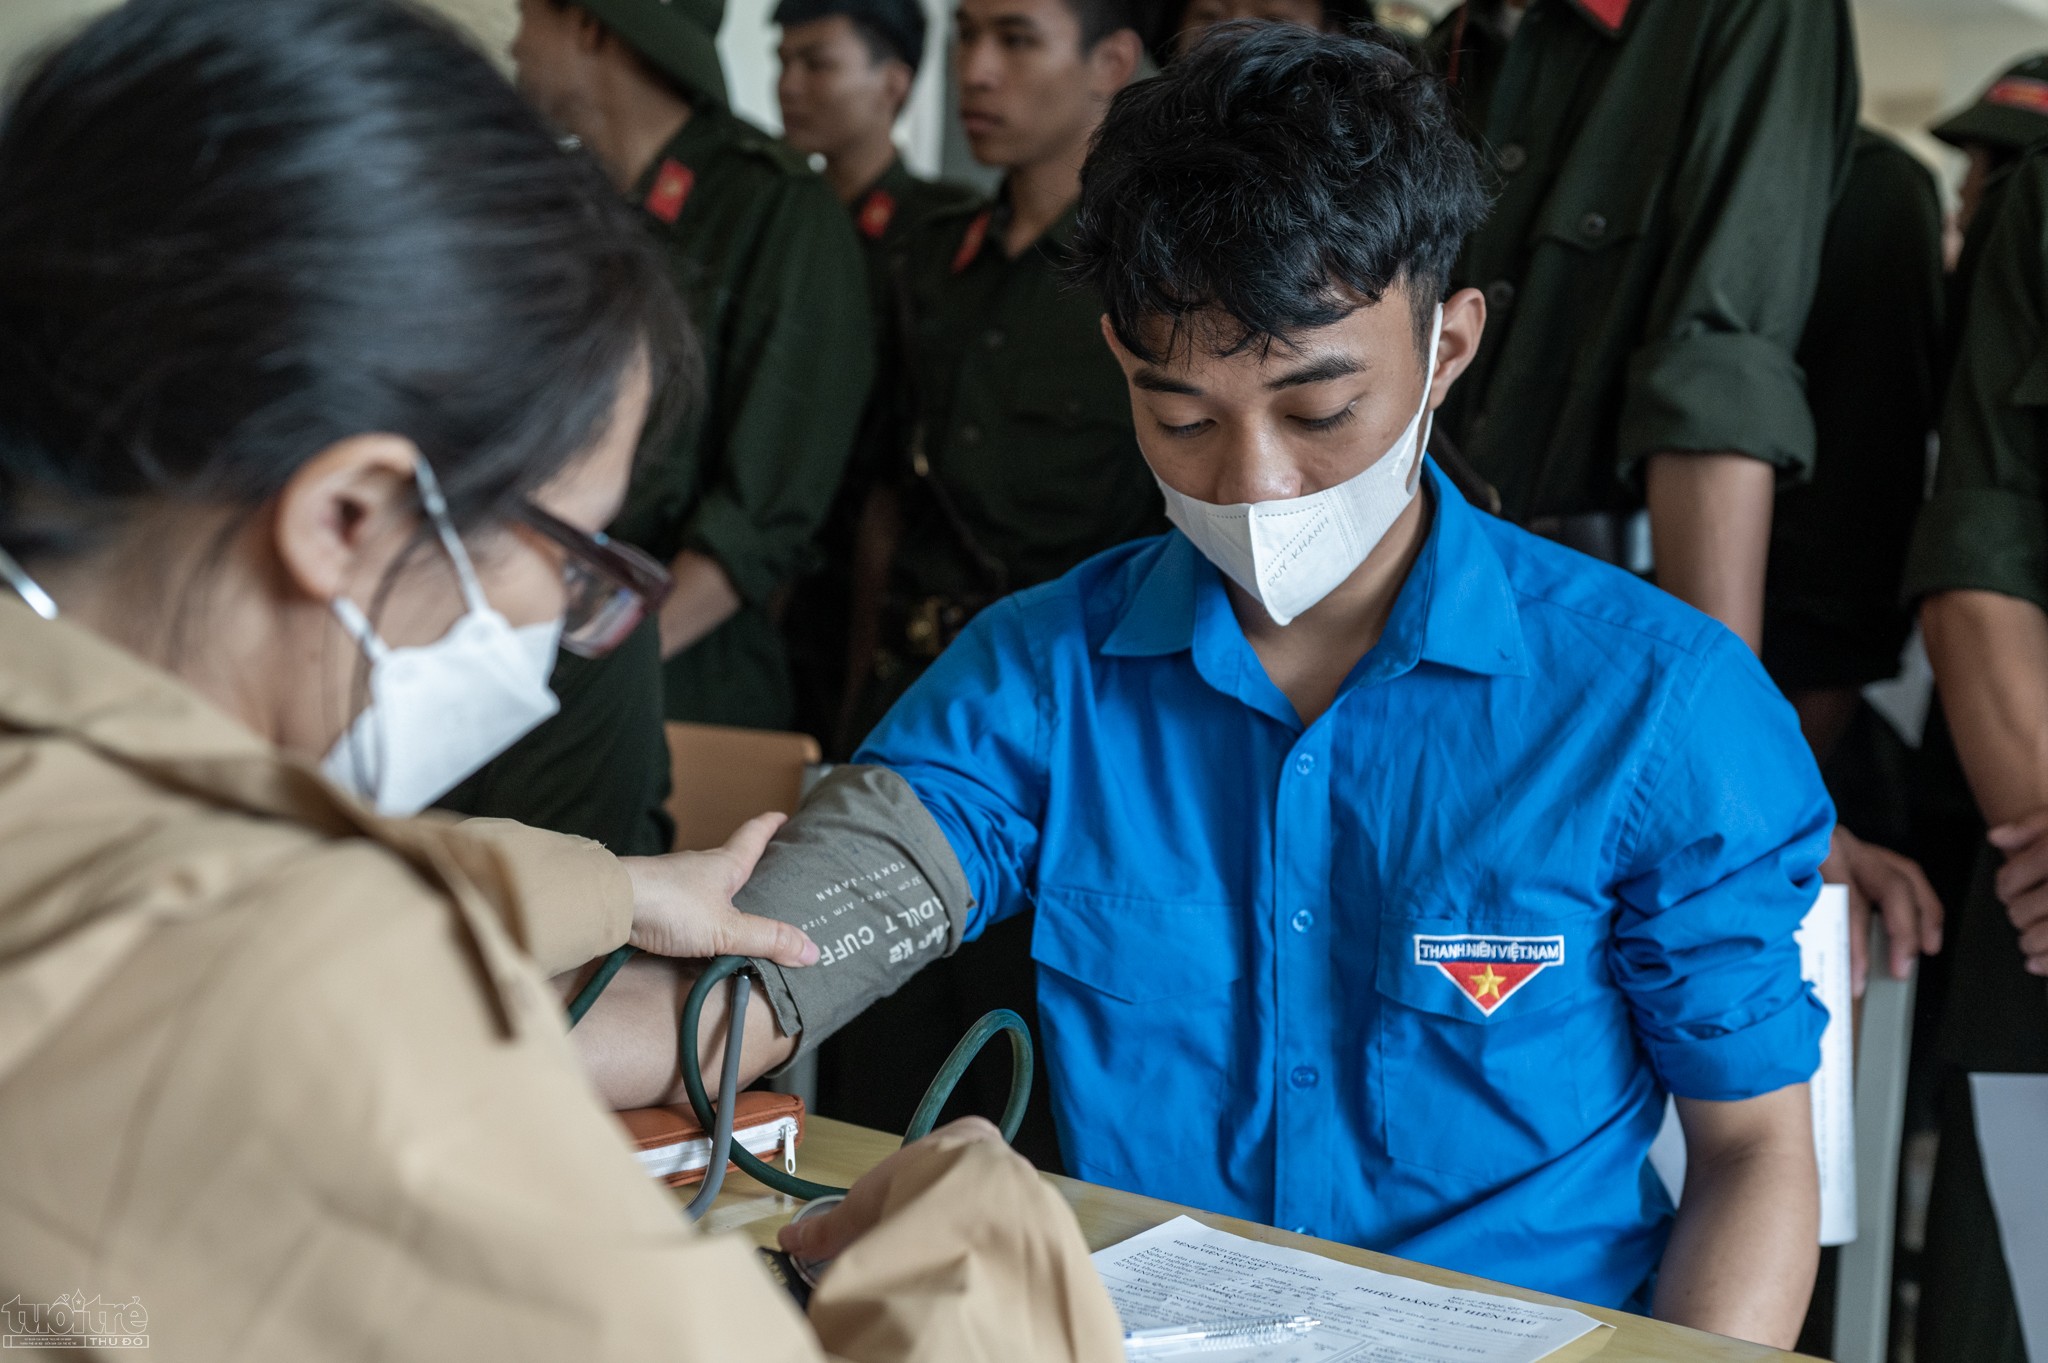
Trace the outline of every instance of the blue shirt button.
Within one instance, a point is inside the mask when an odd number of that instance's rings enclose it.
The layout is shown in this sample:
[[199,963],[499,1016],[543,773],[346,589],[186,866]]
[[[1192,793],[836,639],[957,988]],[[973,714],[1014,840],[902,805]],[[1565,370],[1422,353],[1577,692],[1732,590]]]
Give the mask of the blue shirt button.
[[1299,775],[1306,776],[1312,773],[1316,764],[1314,756],[1310,754],[1304,753],[1297,757],[1295,764],[1295,770]]
[[1313,1237],[1314,1233],[1312,1228],[1307,1225],[1300,1225],[1292,1228],[1292,1233],[1307,1237]]
[[1297,1089],[1307,1089],[1315,1087],[1319,1080],[1319,1073],[1315,1068],[1307,1066],[1297,1066],[1290,1072],[1290,1082]]
[[1290,919],[1291,926],[1297,933],[1307,933],[1315,923],[1314,915],[1310,911],[1303,909],[1296,912]]

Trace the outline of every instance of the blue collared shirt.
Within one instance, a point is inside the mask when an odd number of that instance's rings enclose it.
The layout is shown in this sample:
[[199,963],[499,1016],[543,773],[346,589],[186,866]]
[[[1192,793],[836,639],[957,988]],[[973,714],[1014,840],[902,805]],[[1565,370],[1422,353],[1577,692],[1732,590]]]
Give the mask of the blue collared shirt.
[[1382,635],[1317,721],[1304,727],[1243,636],[1219,574],[1179,532],[1117,548],[982,613],[888,716],[858,757],[906,776],[957,852],[977,901],[968,933],[1032,907],[1042,1024],[1063,1151],[1077,1177],[1593,1302],[1638,1301],[1660,1258],[1672,1207],[1645,1159],[1668,1093],[1716,1101],[1753,1097],[1811,1077],[1826,1013],[1801,980],[1794,931],[1814,897],[1834,813],[1792,712],[1739,639],[1647,584],[1474,511],[1431,465],[1432,526]]

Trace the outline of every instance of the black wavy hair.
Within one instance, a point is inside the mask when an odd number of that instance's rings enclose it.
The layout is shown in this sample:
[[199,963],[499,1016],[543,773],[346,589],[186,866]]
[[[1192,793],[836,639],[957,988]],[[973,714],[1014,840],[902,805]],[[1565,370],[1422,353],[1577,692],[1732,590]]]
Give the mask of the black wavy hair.
[[[1261,347],[1337,321],[1402,284],[1413,302],[1420,348],[1462,242],[1488,210],[1476,155],[1459,129],[1439,79],[1414,65],[1398,36],[1370,27],[1339,36],[1286,24],[1243,21],[1219,26],[1159,77],[1126,88],[1113,102],[1084,166],[1070,271],[1099,292],[1117,339],[1148,363],[1196,340],[1221,356]],[[1163,350],[1145,338],[1162,321],[1170,324]]]
[[392,0],[131,0],[40,61],[0,120],[0,546],[24,560],[88,550],[133,507],[170,501],[258,509],[314,454],[351,434],[392,433],[412,439],[435,470],[458,526],[489,526],[587,449],[611,420],[621,380],[644,353],[669,410],[692,391],[698,356],[679,302],[649,238],[588,156],[567,154],[487,61],[445,25]]

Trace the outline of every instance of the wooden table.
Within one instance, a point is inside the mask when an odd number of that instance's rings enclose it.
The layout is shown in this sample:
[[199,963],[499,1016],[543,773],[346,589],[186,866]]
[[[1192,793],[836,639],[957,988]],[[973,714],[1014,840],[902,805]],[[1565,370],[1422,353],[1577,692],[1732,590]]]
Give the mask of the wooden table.
[[[1475,1289],[1544,1304],[1569,1306],[1615,1327],[1593,1333],[1552,1357],[1557,1363],[1571,1363],[1597,1355],[1601,1363],[1764,1363],[1798,1356],[1608,1309],[1586,1305],[1368,1251],[1057,1176],[1044,1176],[1072,1206],[1090,1250],[1099,1250],[1185,1213],[1208,1225],[1255,1240],[1302,1249],[1335,1260],[1446,1286]],[[799,1153],[799,1173],[808,1179],[846,1186],[901,1144],[899,1138],[826,1118],[810,1117]],[[743,1175],[732,1174],[701,1226],[712,1232],[743,1232],[759,1245],[773,1247],[775,1232],[802,1204],[770,1191]]]

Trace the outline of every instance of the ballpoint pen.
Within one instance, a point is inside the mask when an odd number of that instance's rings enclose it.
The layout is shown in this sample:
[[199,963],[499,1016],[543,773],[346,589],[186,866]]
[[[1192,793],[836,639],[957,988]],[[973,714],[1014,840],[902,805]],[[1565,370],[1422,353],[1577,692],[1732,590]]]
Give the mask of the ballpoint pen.
[[1148,1359],[1177,1353],[1208,1352],[1279,1343],[1307,1334],[1322,1322],[1304,1314],[1206,1321],[1129,1331],[1124,1336],[1127,1357]]

